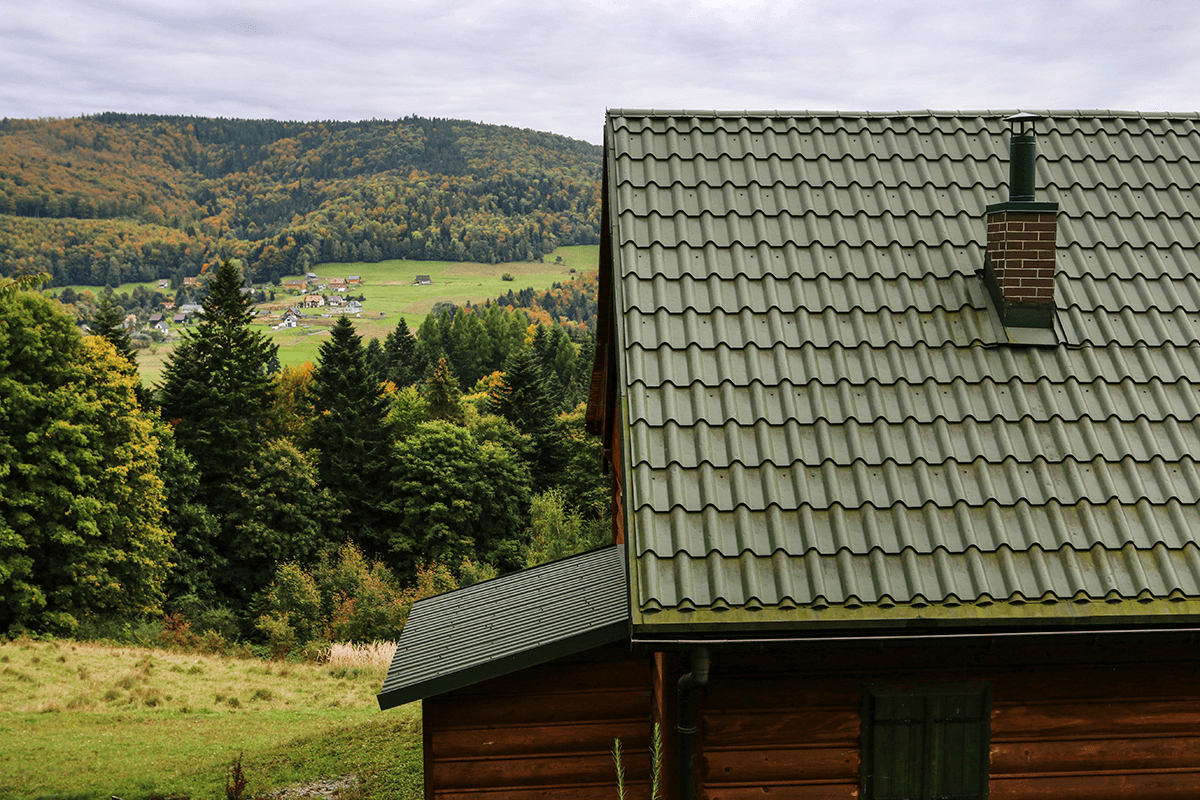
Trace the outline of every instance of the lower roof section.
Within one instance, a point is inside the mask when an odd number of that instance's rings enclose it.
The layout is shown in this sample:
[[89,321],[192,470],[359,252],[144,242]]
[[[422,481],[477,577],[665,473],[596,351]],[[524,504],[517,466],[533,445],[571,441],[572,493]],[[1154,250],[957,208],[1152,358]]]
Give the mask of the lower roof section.
[[377,701],[383,710],[462,687],[629,637],[631,627],[623,546],[614,545],[532,568],[415,603]]

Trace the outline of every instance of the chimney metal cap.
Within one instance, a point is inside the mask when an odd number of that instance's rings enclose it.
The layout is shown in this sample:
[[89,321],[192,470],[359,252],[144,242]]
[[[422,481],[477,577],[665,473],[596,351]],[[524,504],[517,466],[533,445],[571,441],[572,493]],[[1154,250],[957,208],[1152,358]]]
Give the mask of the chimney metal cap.
[[1027,123],[1032,131],[1032,125],[1035,121],[1045,118],[1041,115],[1028,112],[1020,112],[1003,119],[1007,122],[1013,123],[1014,132],[1020,135],[1024,135],[1026,131],[1026,127]]

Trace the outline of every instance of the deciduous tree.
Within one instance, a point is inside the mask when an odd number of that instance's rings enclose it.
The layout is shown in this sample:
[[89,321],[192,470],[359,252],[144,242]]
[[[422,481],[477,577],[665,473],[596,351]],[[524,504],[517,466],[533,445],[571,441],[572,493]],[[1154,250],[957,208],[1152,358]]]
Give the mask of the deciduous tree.
[[123,358],[103,338],[81,336],[70,319],[52,301],[23,291],[0,297],[0,631],[23,627],[69,633],[82,621],[136,615],[158,610],[172,552],[170,537],[163,525],[164,491],[158,472],[159,443],[154,420],[139,408],[135,395],[136,381]]
[[394,489],[401,521],[390,540],[393,556],[410,576],[420,560],[456,564],[464,558],[487,560],[504,570],[520,567],[520,551],[529,517],[530,478],[527,464],[498,441],[479,441],[468,429],[439,420],[421,424],[413,435],[397,445],[397,478]]

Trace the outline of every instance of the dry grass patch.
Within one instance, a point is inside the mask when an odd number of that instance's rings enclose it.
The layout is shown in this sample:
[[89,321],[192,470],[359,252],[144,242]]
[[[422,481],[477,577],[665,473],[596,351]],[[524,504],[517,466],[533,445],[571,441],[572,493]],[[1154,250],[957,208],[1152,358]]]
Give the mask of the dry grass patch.
[[380,670],[385,675],[396,651],[397,643],[392,641],[376,641],[364,644],[342,643],[333,644],[323,655],[323,660],[332,667],[350,667]]
[[0,695],[8,712],[38,712],[60,710],[115,710],[140,707],[189,712],[228,708],[297,709],[328,706],[369,708],[375,705],[374,695],[381,684],[391,657],[378,654],[396,645],[384,643],[359,647],[335,645],[325,663],[274,663],[257,660],[85,643],[56,644],[19,640],[0,646],[0,678]]

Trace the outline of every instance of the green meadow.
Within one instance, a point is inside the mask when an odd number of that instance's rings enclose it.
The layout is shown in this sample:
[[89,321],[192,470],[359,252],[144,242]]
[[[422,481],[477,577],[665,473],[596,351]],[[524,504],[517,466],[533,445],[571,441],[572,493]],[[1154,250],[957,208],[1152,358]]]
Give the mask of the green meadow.
[[0,644],[0,797],[16,800],[165,800],[202,800],[224,798],[228,771],[240,755],[248,798],[286,787],[306,787],[320,780],[343,779],[350,785],[343,798],[420,798],[422,785],[420,715],[417,703],[380,713],[374,698],[387,667],[380,659],[292,663],[146,648],[55,640],[47,642],[20,639]]
[[[392,260],[375,263],[324,263],[314,269],[318,285],[336,277],[360,276],[363,284],[348,287],[347,296],[364,296],[363,314],[353,319],[357,332],[366,339],[386,337],[402,316],[414,331],[438,302],[479,303],[522,288],[547,289],[554,283],[569,280],[573,274],[597,269],[599,257],[598,245],[559,248],[539,262],[515,262],[495,264],[464,262]],[[318,349],[336,318],[320,316],[330,309],[309,309],[310,316],[294,329],[271,331],[268,326],[278,318],[268,317],[261,323],[278,347],[280,363],[285,366],[316,360]],[[169,342],[139,353],[139,370],[144,382],[152,384],[161,378],[163,364],[172,347]],[[262,306],[263,310],[285,309],[298,294],[274,286],[276,301]],[[413,285],[418,274],[430,276],[430,285]],[[503,280],[505,274],[512,275],[513,281]],[[118,289],[126,292],[131,284]]]

